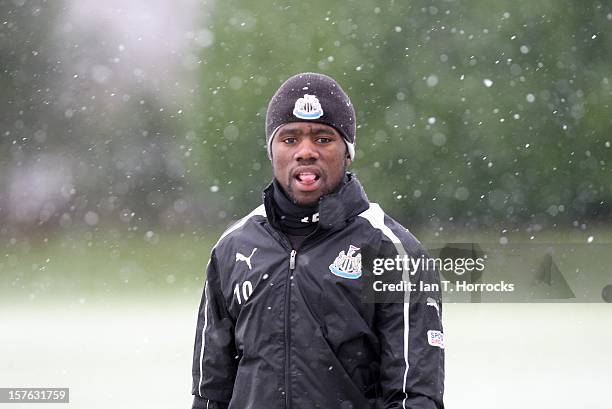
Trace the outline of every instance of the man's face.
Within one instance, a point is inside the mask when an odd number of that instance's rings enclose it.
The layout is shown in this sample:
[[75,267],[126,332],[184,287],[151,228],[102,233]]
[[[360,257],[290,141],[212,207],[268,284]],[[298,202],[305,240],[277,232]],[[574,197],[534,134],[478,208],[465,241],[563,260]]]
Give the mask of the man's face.
[[297,122],[286,124],[280,127],[274,136],[271,146],[273,171],[275,177],[288,195],[296,203],[302,205],[311,205],[316,203],[322,195],[332,192],[342,180],[346,168],[351,161],[348,155],[346,146],[342,137],[335,128],[322,124],[307,122]]

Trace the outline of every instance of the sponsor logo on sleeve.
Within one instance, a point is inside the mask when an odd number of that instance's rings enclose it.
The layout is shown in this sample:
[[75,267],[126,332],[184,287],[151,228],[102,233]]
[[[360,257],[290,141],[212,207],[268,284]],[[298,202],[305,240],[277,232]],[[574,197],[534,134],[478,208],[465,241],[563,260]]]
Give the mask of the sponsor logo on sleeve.
[[435,330],[428,330],[427,333],[428,341],[429,345],[443,349],[445,348],[444,340],[444,336],[443,332]]

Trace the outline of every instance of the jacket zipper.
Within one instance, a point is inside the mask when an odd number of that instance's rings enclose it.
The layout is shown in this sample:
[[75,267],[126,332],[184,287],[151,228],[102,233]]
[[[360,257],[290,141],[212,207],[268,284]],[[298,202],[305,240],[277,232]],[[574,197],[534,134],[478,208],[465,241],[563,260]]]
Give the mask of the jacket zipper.
[[295,268],[296,250],[292,249],[290,254],[289,265],[286,287],[285,298],[285,331],[285,400],[287,409],[291,408],[290,361],[291,326],[290,325],[290,297],[292,276]]

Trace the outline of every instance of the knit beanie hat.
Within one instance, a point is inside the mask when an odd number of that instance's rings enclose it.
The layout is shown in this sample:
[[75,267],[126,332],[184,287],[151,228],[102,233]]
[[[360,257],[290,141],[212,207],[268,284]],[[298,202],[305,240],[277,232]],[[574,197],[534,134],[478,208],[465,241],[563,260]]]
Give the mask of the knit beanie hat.
[[355,112],[349,97],[335,80],[325,75],[317,73],[302,73],[293,76],[286,80],[276,92],[269,103],[266,116],[266,134],[268,155],[271,159],[271,143],[276,132],[282,125],[292,122],[313,122],[325,124],[334,127],[342,136],[346,144],[349,155],[352,160],[355,155],[355,143],[356,129]]

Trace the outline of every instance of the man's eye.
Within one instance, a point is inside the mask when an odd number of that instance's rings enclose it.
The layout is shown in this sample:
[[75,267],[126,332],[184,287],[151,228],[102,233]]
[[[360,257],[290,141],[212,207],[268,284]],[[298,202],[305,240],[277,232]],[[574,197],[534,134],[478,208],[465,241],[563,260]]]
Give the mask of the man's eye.
[[291,144],[295,143],[296,139],[292,137],[288,137],[283,139],[283,143],[287,144]]
[[317,139],[317,142],[322,143],[328,143],[332,142],[332,139],[330,138],[325,137],[321,137]]

